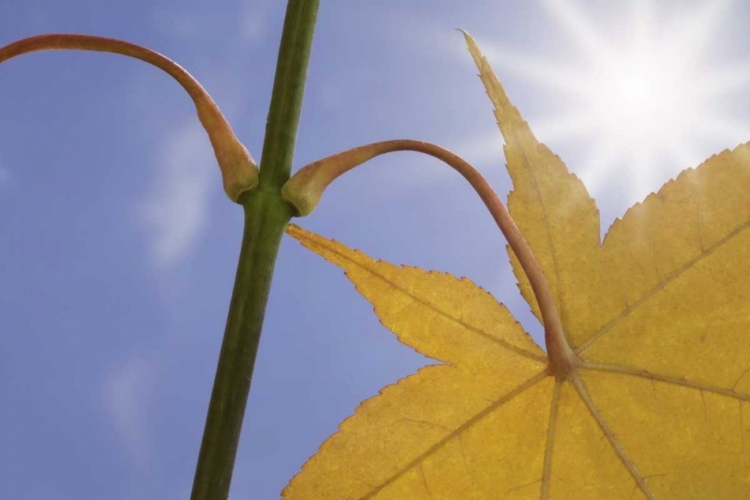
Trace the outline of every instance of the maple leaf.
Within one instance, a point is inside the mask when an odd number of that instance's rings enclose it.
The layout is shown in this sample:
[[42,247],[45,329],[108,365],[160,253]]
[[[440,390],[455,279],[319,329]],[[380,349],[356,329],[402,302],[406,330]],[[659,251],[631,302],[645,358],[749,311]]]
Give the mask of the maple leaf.
[[[750,142],[712,157],[697,168],[686,170],[618,218],[600,244],[598,209],[583,185],[547,147],[539,143],[510,100],[472,39],[465,35],[506,142],[505,153],[514,188],[509,197],[509,209],[544,272],[576,362],[569,371],[560,374],[503,305],[465,278],[377,261],[342,244],[291,225],[286,232],[307,247],[344,270],[359,292],[373,304],[376,315],[403,343],[445,364],[429,366],[383,389],[379,395],[363,402],[294,477],[281,495],[287,500],[422,499],[745,499],[750,492],[750,280]],[[523,295],[538,318],[542,317],[527,277],[511,251],[511,261]]]

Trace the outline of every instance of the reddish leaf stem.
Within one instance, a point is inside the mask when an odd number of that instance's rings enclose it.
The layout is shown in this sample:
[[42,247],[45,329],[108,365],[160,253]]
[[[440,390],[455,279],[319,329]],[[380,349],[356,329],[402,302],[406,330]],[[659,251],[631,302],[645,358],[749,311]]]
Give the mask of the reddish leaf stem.
[[435,157],[452,167],[466,179],[478,194],[486,206],[517,257],[528,278],[539,305],[545,329],[545,336],[551,372],[559,378],[566,378],[578,361],[566,339],[558,312],[548,283],[531,249],[509,213],[487,181],[473,166],[455,154],[435,144],[413,140],[391,140],[371,144],[344,151],[312,163],[299,170],[282,188],[282,195],[295,209],[298,216],[307,215],[313,211],[326,187],[336,178],[355,167],[379,155],[397,151],[416,151]]
[[0,63],[17,56],[36,51],[67,49],[116,53],[141,60],[159,68],[175,79],[187,92],[195,104],[199,119],[207,132],[222,173],[224,188],[227,194],[233,201],[238,202],[242,195],[258,183],[257,167],[250,154],[235,136],[231,127],[211,97],[199,83],[183,68],[165,56],[144,47],[117,39],[86,35],[70,34],[46,34],[22,39],[0,48]]

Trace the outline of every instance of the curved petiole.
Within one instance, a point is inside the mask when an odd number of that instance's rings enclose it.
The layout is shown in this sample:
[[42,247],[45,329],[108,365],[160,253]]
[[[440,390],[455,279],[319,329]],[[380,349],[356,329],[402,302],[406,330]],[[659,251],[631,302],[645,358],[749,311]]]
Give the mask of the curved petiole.
[[222,174],[224,190],[231,200],[239,203],[244,194],[258,184],[258,169],[249,152],[236,137],[231,127],[211,97],[199,83],[183,68],[165,56],[139,45],[116,39],[96,36],[73,34],[47,34],[22,39],[0,48],[0,64],[17,56],[36,51],[65,49],[106,52],[119,54],[141,60],[159,68],[175,79],[187,92],[195,104],[199,119],[207,132]]
[[391,140],[369,144],[341,152],[312,163],[299,170],[282,188],[282,196],[293,206],[297,216],[305,216],[313,211],[326,187],[339,176],[359,165],[379,155],[397,151],[415,151],[435,157],[453,168],[465,178],[481,198],[517,257],[529,280],[540,309],[545,328],[545,340],[552,374],[559,378],[566,378],[579,361],[566,339],[560,318],[548,283],[531,249],[509,213],[487,181],[472,165],[453,153],[435,144],[413,140]]

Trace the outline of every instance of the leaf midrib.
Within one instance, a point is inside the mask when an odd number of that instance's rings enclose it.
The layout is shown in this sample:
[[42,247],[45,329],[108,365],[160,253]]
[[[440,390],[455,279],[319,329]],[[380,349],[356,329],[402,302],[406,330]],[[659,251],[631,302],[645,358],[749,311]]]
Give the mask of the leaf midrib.
[[[446,318],[458,324],[464,328],[488,340],[524,357],[537,361],[543,362],[547,362],[547,357],[530,352],[520,347],[514,345],[502,339],[495,337],[464,322],[459,318],[453,316],[440,309],[430,302],[414,295],[409,291],[375,270],[364,265],[350,258],[350,257],[330,246],[325,245],[326,249],[370,274],[385,282],[395,289],[403,293],[411,298],[418,303]],[[410,266],[400,266],[403,268],[408,268],[417,269],[426,273],[430,273],[421,269]],[[474,286],[483,291],[487,292],[471,282]],[[313,244],[322,245],[321,241]],[[358,287],[355,282],[355,288],[360,288]],[[496,301],[501,306],[503,305]]]

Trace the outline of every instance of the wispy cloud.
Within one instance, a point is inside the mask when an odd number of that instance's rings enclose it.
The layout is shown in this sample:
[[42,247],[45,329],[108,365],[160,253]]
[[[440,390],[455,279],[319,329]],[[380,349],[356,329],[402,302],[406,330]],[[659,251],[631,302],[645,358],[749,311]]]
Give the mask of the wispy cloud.
[[[216,29],[223,24],[222,36],[230,38],[238,38],[245,42],[254,42],[262,40],[270,33],[271,19],[278,16],[276,11],[284,8],[284,3],[273,0],[254,0],[250,2],[244,2],[239,7],[239,11],[232,14],[227,11],[213,13],[209,16],[197,9],[185,6],[157,7],[150,12],[150,21],[156,31],[176,39],[194,39],[199,38],[216,43]],[[225,24],[230,19],[230,25]]]
[[113,371],[105,380],[103,388],[103,399],[105,407],[111,419],[113,427],[120,438],[124,446],[138,469],[144,472],[148,470],[150,452],[147,425],[148,420],[147,407],[152,394],[153,378],[153,371],[148,361],[140,357],[134,357]]
[[457,144],[452,146],[455,151],[460,152],[465,155],[465,158],[471,162],[478,168],[489,166],[497,166],[504,167],[505,160],[503,148],[504,141],[500,131],[496,128],[480,135],[465,138]]
[[271,20],[276,9],[283,6],[283,3],[270,0],[255,0],[254,2],[245,2],[245,7],[239,18],[240,24],[239,28],[241,38],[247,42],[256,42],[265,38],[270,33]]
[[206,134],[197,121],[191,117],[176,129],[166,134],[156,160],[156,171],[151,189],[144,199],[138,203],[136,210],[139,221],[146,226],[151,235],[151,255],[157,267],[164,269],[172,267],[193,247],[206,220],[211,191],[221,187],[220,175]]

